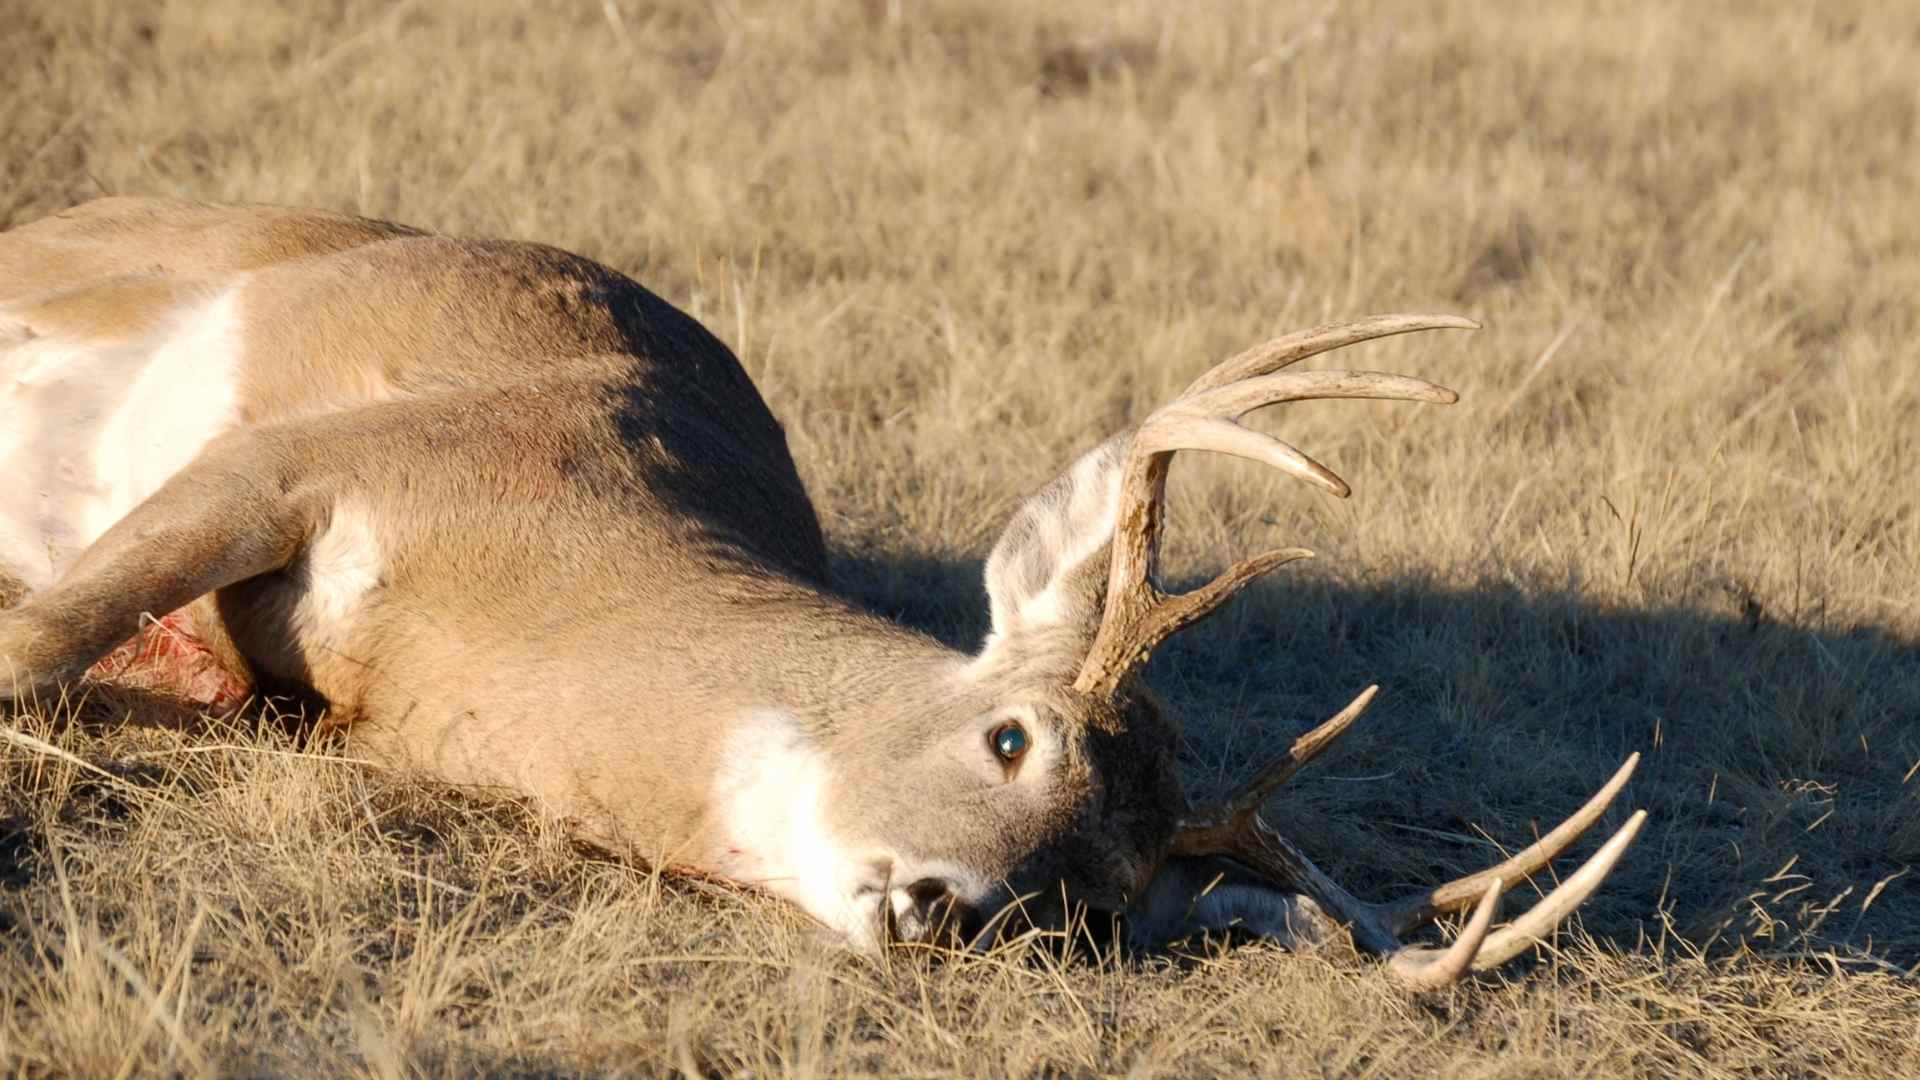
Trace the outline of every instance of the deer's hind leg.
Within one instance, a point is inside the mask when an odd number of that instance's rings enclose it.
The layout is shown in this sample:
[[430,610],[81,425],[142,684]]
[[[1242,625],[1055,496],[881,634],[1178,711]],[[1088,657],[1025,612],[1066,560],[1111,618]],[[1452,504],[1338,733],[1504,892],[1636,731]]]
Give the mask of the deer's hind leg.
[[148,625],[218,589],[287,566],[311,533],[316,511],[289,473],[291,458],[274,440],[246,430],[216,439],[193,461],[94,541],[56,582],[0,614],[0,700],[26,700],[52,692],[62,683],[75,680]]

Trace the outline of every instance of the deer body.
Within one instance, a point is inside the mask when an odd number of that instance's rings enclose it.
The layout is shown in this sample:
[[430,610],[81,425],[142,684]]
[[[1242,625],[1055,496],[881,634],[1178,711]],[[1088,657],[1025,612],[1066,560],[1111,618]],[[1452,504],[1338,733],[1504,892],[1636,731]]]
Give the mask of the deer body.
[[[730,352],[692,319],[617,272],[537,244],[452,239],[325,212],[114,199],[96,202],[0,236],[0,574],[25,585],[29,599],[0,615],[0,698],[25,697],[78,676],[152,617],[173,612],[235,678],[311,687],[359,754],[443,779],[528,793],[594,837],[652,859],[756,885],[791,899],[859,945],[932,934],[942,918],[987,917],[1063,883],[1075,900],[1112,910],[1183,888],[1197,858],[1180,848],[1187,806],[1173,772],[1173,729],[1132,675],[1145,648],[1225,596],[1153,624],[1129,650],[1104,645],[1102,611],[1143,618],[1159,594],[1110,591],[1108,549],[1142,512],[1149,563],[1158,503],[1128,501],[1165,478],[1154,425],[1093,450],[1018,513],[987,569],[994,632],[972,656],[861,610],[829,589],[821,531],[776,421]],[[1307,900],[1341,904],[1292,879],[1266,891],[1265,926]],[[1259,914],[1260,892],[1239,886],[1216,907]],[[1259,855],[1225,853],[1265,873]]]

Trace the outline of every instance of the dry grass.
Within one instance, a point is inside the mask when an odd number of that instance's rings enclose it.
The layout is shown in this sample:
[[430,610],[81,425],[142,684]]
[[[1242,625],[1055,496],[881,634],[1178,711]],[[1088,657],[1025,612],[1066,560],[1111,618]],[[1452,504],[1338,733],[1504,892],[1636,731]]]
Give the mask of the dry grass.
[[1285,329],[1371,310],[1461,310],[1486,331],[1377,344],[1353,360],[1445,380],[1465,396],[1452,411],[1330,402],[1271,421],[1352,479],[1358,494],[1339,504],[1231,464],[1182,470],[1173,568],[1193,574],[1263,542],[1303,542],[1323,551],[1157,660],[1154,677],[1188,721],[1190,786],[1215,789],[1375,677],[1388,691],[1361,733],[1277,804],[1312,851],[1373,897],[1475,865],[1568,809],[1628,750],[1648,752],[1629,797],[1654,819],[1580,929],[1531,965],[1419,1002],[1354,964],[1245,946],[1135,964],[1043,949],[879,968],[837,953],[782,906],[584,854],[524,809],[400,782],[266,726],[180,732],[22,717],[0,758],[0,1061],[20,1073],[664,1073],[1517,1075],[1920,1075],[1920,906],[1920,452],[1919,11],[1865,0],[1466,6],[1422,2],[1006,5],[954,2],[462,5],[25,2],[0,21],[0,226],[106,191],[326,205],[440,228],[547,240],[607,260],[702,317],[738,349],[787,427],[855,591],[958,642],[979,633],[978,565],[1010,501],[1221,354]]

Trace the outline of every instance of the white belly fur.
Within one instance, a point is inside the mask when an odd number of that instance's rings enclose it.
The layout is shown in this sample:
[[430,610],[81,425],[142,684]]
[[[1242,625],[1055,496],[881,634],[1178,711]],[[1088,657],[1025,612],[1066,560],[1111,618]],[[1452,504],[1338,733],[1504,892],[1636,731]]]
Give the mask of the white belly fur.
[[196,457],[209,441],[238,424],[238,391],[243,345],[238,284],[176,311],[160,331],[142,341],[107,344],[20,333],[19,321],[0,311],[0,567],[34,591],[57,580],[88,545]]

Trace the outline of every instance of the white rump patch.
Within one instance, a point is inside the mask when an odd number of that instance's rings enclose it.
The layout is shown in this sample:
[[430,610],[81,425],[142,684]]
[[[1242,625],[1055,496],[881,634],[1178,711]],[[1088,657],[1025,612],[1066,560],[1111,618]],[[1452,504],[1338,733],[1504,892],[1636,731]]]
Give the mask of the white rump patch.
[[53,583],[93,541],[195,458],[208,442],[238,424],[238,387],[243,348],[238,284],[206,300],[180,306],[155,334],[133,342],[99,343],[56,336],[35,336],[19,321],[0,313],[0,479],[0,566],[35,591]]
[[371,511],[354,501],[335,504],[329,524],[309,543],[303,555],[304,587],[292,612],[295,633],[307,647],[342,648],[350,628],[367,595],[381,584],[385,562]]
[[881,942],[879,911],[886,874],[885,857],[862,858],[849,850],[829,831],[825,811],[831,788],[831,772],[823,754],[811,744],[797,719],[783,711],[768,709],[747,713],[728,735],[713,785],[721,832],[718,870],[728,877],[789,900],[861,948],[878,948]]

